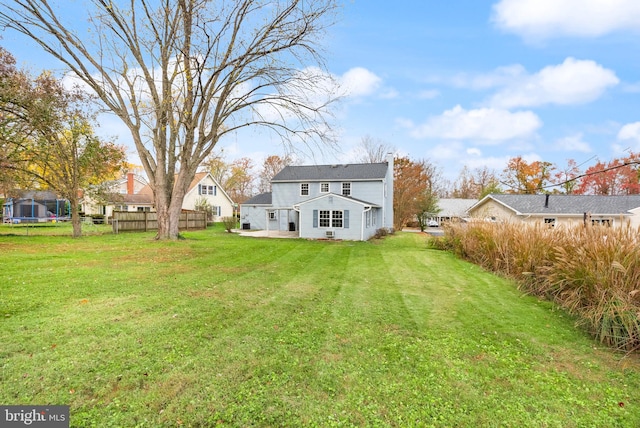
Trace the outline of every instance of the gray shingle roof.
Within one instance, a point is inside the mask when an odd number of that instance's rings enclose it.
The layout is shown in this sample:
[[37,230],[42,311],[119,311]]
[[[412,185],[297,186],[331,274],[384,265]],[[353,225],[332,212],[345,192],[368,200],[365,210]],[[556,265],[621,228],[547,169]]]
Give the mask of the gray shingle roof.
[[272,193],[270,192],[265,192],[267,193],[262,193],[255,196],[242,203],[242,205],[271,205],[272,203]]
[[272,182],[283,181],[314,181],[325,180],[330,181],[382,179],[386,176],[388,165],[385,161],[384,163],[352,164],[328,165],[288,166],[273,177]]
[[[522,214],[582,214],[586,212],[593,214],[619,214],[628,213],[629,210],[640,207],[640,195],[616,196],[578,195],[518,195],[492,194],[490,197],[508,206]],[[548,205],[545,206],[548,197]]]
[[438,207],[440,210],[437,215],[443,217],[463,217],[468,215],[468,209],[479,201],[476,199],[469,199],[447,198],[443,198],[438,200]]

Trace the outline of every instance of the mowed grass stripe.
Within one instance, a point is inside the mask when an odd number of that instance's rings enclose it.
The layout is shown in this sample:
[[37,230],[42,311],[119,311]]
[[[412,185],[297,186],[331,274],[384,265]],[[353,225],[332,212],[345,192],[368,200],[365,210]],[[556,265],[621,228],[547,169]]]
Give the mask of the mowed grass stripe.
[[[53,237],[49,248],[66,249],[64,258],[45,256],[40,264],[24,238],[0,238],[0,243],[16,250],[0,256],[2,263],[13,263],[12,272],[0,271],[0,309],[8,302],[18,307],[3,318],[0,332],[2,365],[0,403],[64,403],[72,405],[72,426],[474,426],[639,426],[640,374],[637,362],[602,349],[573,327],[573,321],[546,304],[522,295],[508,282],[443,253],[428,249],[425,236],[399,233],[384,240],[363,243],[239,238],[216,228],[186,234],[187,240],[167,243],[154,242],[151,234],[88,237],[77,240]],[[3,283],[23,267],[35,268],[27,284]],[[41,280],[53,275],[62,280],[43,288]],[[62,258],[77,267],[64,276]],[[32,310],[20,310],[23,304],[33,304]]]

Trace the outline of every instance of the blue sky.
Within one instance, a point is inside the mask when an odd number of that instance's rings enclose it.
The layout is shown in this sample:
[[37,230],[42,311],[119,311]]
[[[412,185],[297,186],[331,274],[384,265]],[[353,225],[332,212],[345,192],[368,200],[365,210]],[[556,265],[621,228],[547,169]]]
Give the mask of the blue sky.
[[596,158],[606,160],[624,155],[625,150],[640,150],[640,56],[640,2],[633,0],[531,0],[404,1],[352,0],[346,2],[342,19],[330,40],[329,69],[337,76],[353,75],[360,83],[355,92],[341,107],[339,123],[343,131],[341,140],[347,152],[365,135],[381,139],[412,158],[427,159],[440,166],[445,176],[454,181],[464,164],[472,168],[487,166],[501,172],[510,156],[521,156],[530,161],[542,159],[564,167],[569,157],[588,166]]
[[[487,166],[500,173],[510,157],[523,156],[527,161],[542,160],[555,163],[562,168],[570,158],[589,167],[597,158],[604,161],[624,155],[627,150],[640,150],[640,0],[454,0],[446,2],[431,0],[343,0],[343,8],[336,25],[330,29],[325,45],[328,70],[342,85],[349,95],[336,105],[335,116],[339,151],[316,150],[315,160],[325,162],[349,162],[355,158],[354,150],[365,135],[395,147],[400,154],[416,159],[426,159],[439,166],[445,178],[453,182],[464,165],[472,169]],[[238,157],[251,157],[258,166],[267,155],[284,153],[281,145],[273,138],[254,131],[220,142],[228,161]],[[5,34],[0,42],[16,56],[20,64],[34,69],[55,67],[17,36]],[[129,144],[127,132],[116,120],[106,119],[102,127],[107,134],[119,136],[118,142]],[[133,150],[129,157],[136,162]]]

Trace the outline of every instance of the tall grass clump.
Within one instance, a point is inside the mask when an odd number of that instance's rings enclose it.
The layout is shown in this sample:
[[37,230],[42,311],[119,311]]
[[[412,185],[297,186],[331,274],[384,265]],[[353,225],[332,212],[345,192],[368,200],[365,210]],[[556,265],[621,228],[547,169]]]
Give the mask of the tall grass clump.
[[640,350],[640,230],[629,227],[616,228],[583,226],[550,228],[542,224],[528,224],[476,222],[467,224],[453,224],[445,227],[445,236],[434,242],[436,247],[450,251],[461,257],[492,271],[515,279],[521,289],[528,293],[552,300],[579,318],[579,323],[583,325],[603,343],[622,350]]

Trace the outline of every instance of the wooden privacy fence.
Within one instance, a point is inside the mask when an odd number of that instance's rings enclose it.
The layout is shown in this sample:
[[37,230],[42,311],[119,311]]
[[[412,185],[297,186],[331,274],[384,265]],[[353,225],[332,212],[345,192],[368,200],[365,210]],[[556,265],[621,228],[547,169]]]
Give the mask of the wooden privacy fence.
[[[157,212],[136,212],[114,211],[112,221],[113,232],[116,233],[127,231],[145,231],[156,230],[158,227],[157,216]],[[203,211],[182,211],[179,220],[179,230],[200,229],[205,229],[207,225],[207,213]]]

